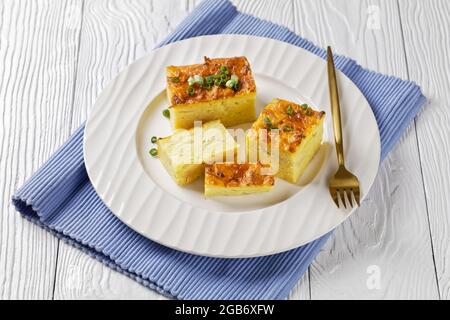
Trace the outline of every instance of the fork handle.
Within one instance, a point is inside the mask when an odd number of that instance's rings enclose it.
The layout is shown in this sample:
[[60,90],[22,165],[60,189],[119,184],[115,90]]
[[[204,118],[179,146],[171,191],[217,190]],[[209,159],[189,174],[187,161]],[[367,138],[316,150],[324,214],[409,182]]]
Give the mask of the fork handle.
[[327,62],[329,90],[331,107],[334,133],[336,148],[338,163],[340,166],[344,166],[344,159],[343,146],[342,133],[341,118],[339,98],[337,84],[335,68],[334,64],[332,51],[330,45],[327,48]]

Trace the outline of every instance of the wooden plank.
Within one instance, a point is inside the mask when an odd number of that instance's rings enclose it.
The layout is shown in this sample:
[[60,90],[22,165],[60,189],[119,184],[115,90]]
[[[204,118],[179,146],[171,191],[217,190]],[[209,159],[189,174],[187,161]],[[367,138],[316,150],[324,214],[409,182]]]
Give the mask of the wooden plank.
[[178,25],[187,14],[188,4],[185,0],[150,1],[144,0],[132,1],[91,1],[86,1],[83,28],[81,39],[80,60],[78,67],[79,80],[76,85],[73,121],[73,129],[77,128],[87,117],[88,112],[93,105],[99,93],[118,73],[131,63],[147,53]]
[[291,0],[279,0],[275,1],[259,0],[254,0],[250,1],[246,0],[232,0],[232,2],[241,12],[256,16],[256,17],[270,21],[274,23],[279,24],[288,28],[292,29],[294,25],[293,4]]
[[87,255],[78,249],[64,243],[61,243],[59,250],[57,276],[55,286],[55,292],[54,299],[139,299],[151,299],[155,300],[167,298],[141,285],[128,277],[113,270]]
[[82,5],[81,1],[63,1],[0,1],[0,8],[0,155],[0,282],[0,299],[47,299],[52,297],[56,263],[58,240],[42,229],[21,218],[10,204],[11,194],[68,138],[70,131],[71,111],[74,89],[73,85],[78,47]]
[[416,120],[417,133],[430,223],[430,229],[432,236],[437,275],[441,298],[446,300],[450,299],[450,190],[450,164],[449,160],[450,146],[450,94],[449,90],[450,84],[449,76],[450,72],[449,60],[450,48],[450,24],[448,18],[450,14],[450,2],[445,0],[421,1],[403,1],[399,3],[404,35],[407,62],[410,77],[420,85],[428,99],[429,103]]
[[[342,225],[336,229],[332,238],[327,244],[311,267],[311,299],[399,299],[438,298],[421,174],[415,129],[412,125],[401,141],[381,166],[375,184],[359,210]],[[294,0],[295,31],[322,46],[332,45],[337,53],[353,57],[364,66],[381,72],[407,78],[407,72],[402,43],[401,29],[397,5],[395,1],[323,0]],[[374,282],[379,274],[380,286]]]

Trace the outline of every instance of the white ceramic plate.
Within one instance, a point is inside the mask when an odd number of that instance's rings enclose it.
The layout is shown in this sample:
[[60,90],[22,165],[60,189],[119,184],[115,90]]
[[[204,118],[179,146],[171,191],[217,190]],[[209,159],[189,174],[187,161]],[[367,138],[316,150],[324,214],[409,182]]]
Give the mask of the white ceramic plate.
[[[343,222],[352,211],[338,209],[329,196],[327,184],[328,178],[337,168],[334,146],[325,61],[304,49],[271,39],[240,35],[215,35],[189,39],[171,44],[150,53],[129,66],[112,81],[99,97],[87,121],[84,140],[84,152],[86,168],[92,184],[103,201],[119,219],[141,234],[159,243],[179,250],[202,255],[225,257],[248,257],[273,254],[300,246],[320,237]],[[323,145],[297,186],[277,179],[275,189],[268,193],[231,197],[204,198],[202,180],[183,188],[176,185],[158,160],[148,154],[152,136],[165,136],[171,134],[170,122],[162,116],[162,110],[169,106],[165,96],[165,66],[198,63],[203,61],[203,57],[227,57],[245,55],[251,63],[257,86],[257,107],[258,111],[275,96],[301,103],[305,102],[326,113],[325,128]],[[346,76],[338,72],[343,119],[343,134],[347,167],[359,177],[363,199],[373,182],[379,165],[380,153],[379,131],[372,111],[364,96]]]

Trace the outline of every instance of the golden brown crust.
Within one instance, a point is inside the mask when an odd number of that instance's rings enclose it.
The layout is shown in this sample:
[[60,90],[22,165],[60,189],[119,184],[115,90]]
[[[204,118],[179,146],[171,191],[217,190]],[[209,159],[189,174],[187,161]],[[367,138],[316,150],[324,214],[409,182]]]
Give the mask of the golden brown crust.
[[252,164],[246,163],[242,164],[232,163],[214,163],[216,164],[207,165],[205,171],[205,184],[210,185],[226,187],[260,186],[274,186],[274,177],[271,175],[262,175],[261,172],[262,165],[259,163]]
[[[171,106],[183,104],[190,104],[207,101],[227,98],[240,95],[256,92],[256,88],[249,62],[245,57],[220,58],[210,59],[205,56],[205,62],[201,64],[188,65],[184,66],[168,66],[166,69],[167,85]],[[205,77],[219,73],[222,66],[228,67],[229,75],[235,74],[239,79],[240,88],[235,90],[222,86],[213,85],[209,90],[197,84],[193,86],[194,90],[191,96],[188,92],[189,85],[188,78],[195,75],[199,75]]]
[[307,105],[301,105],[285,100],[279,99],[275,99],[264,108],[257,120],[253,124],[252,129],[256,130],[263,129],[267,129],[268,134],[267,141],[270,142],[270,129],[279,129],[280,147],[283,150],[291,152],[295,152],[296,148],[309,133],[313,127],[319,123],[326,113],[322,111],[319,112],[314,110]]

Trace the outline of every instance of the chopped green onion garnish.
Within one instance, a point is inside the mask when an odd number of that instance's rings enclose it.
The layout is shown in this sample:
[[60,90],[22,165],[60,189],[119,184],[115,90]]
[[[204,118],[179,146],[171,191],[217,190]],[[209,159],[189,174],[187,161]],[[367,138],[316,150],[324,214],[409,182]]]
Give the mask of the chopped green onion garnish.
[[180,82],[180,78],[178,77],[171,77],[168,79],[172,82],[176,83]]
[[158,153],[158,150],[155,148],[153,148],[149,150],[149,154],[154,157],[156,157]]
[[272,128],[272,123],[269,117],[265,117],[263,120],[265,124],[268,128]]
[[283,131],[289,132],[294,130],[293,129],[291,126],[287,125],[286,124],[283,128]]
[[202,76],[198,75],[194,75],[194,83],[196,83],[200,85],[203,85],[204,80]]
[[189,86],[186,91],[187,91],[187,92],[189,96],[193,96],[195,93],[195,88],[193,86]]
[[[214,74],[206,76],[204,78],[198,75],[193,75],[195,76],[188,78],[188,82],[190,86],[194,86],[196,83],[208,90],[214,85],[217,86],[225,86],[232,89],[236,91],[240,89],[240,85],[238,76],[234,74],[230,77],[229,75],[229,70],[226,66],[221,66],[219,73]],[[194,94],[191,90],[192,93],[190,95]]]
[[236,84],[236,82],[230,79],[230,81],[229,79],[226,83],[226,87],[231,88],[229,89],[233,89]]
[[189,86],[193,86],[195,82],[194,77],[190,76],[192,77],[189,77],[187,81],[188,81]]
[[309,116],[311,116],[313,113],[312,109],[310,108],[309,107],[306,111],[306,115]]
[[156,136],[154,136],[151,138],[151,142],[153,143],[156,143],[158,139]]
[[169,109],[164,109],[162,113],[164,117],[169,118],[170,118],[170,113]]
[[208,84],[212,85],[214,82],[214,77],[215,76],[211,75],[206,77],[205,76],[206,84]]
[[302,104],[301,107],[306,110],[308,108],[308,104]]
[[291,116],[294,114],[294,110],[292,106],[290,105],[288,105],[287,109],[287,113],[290,117]]

